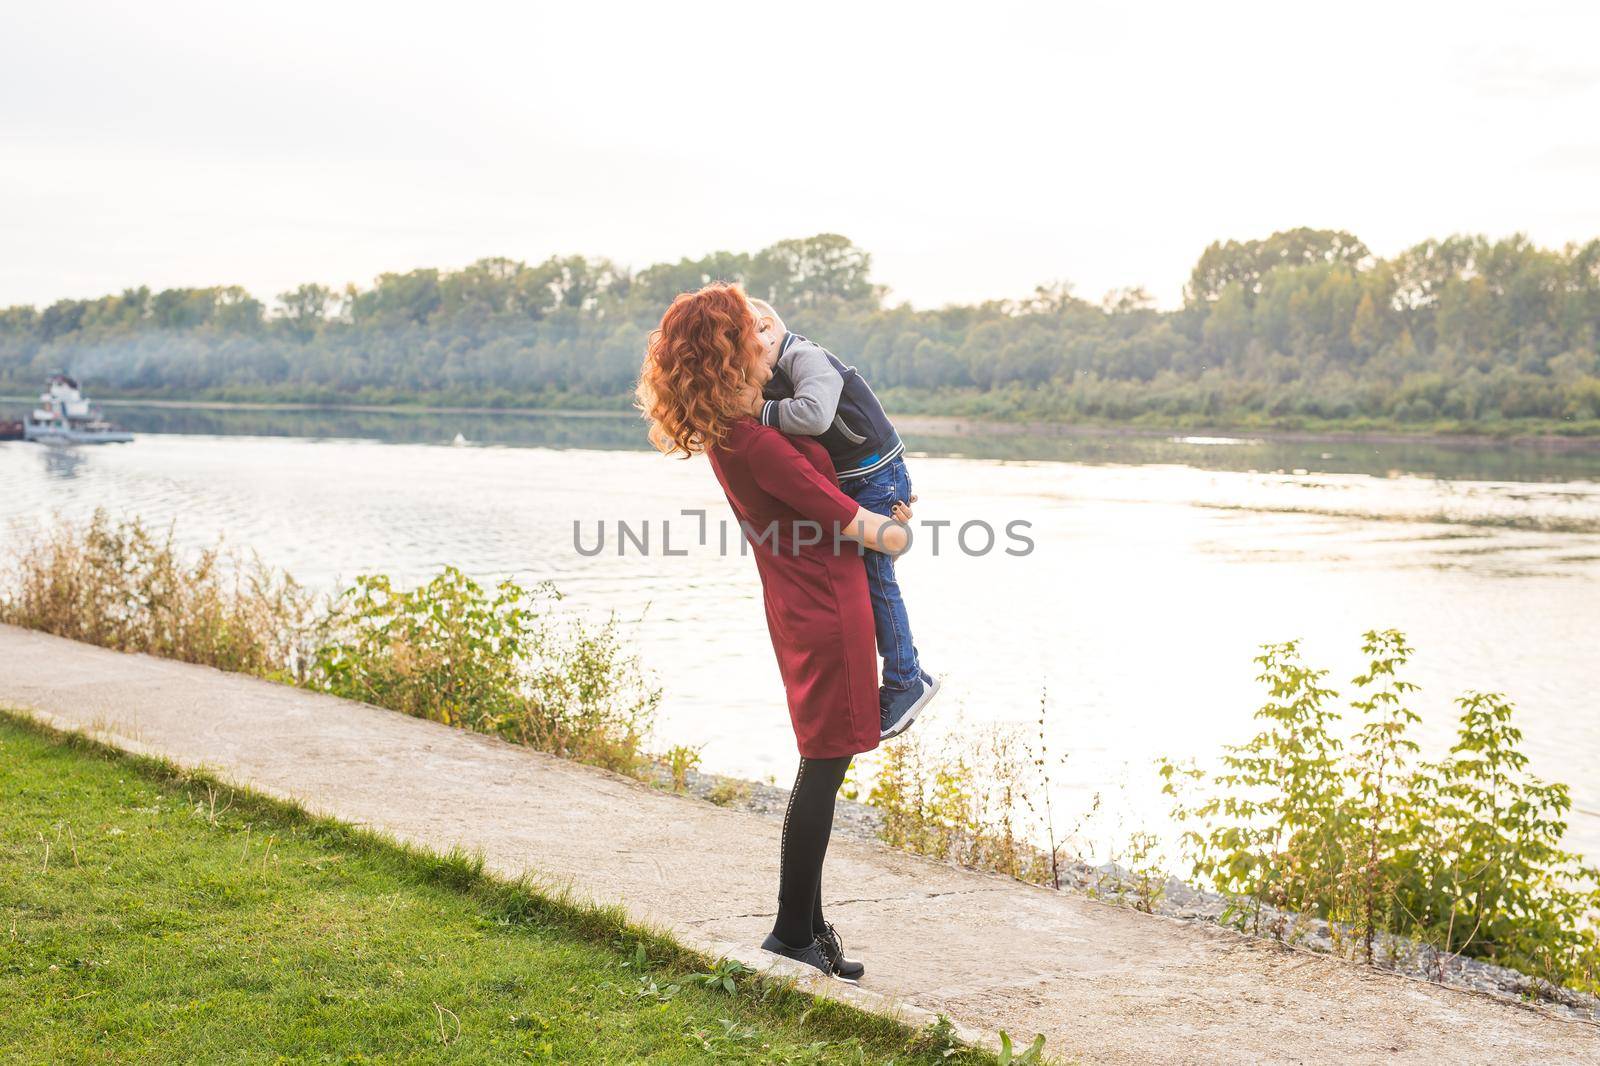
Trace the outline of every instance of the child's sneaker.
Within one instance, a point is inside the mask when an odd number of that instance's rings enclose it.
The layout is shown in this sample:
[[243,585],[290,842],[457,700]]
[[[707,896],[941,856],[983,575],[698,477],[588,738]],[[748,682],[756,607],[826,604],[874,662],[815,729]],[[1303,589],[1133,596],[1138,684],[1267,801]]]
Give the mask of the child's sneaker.
[[940,682],[926,671],[921,671],[919,680],[907,689],[894,691],[885,689],[880,691],[880,742],[897,736],[907,730],[921,711],[939,690]]

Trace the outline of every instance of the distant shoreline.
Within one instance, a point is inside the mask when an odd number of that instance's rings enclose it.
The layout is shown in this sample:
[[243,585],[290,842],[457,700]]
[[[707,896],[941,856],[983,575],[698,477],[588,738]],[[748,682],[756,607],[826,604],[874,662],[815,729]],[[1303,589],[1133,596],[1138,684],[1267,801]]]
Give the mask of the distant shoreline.
[[1426,432],[1411,433],[1389,430],[1333,430],[1317,431],[1231,427],[1155,426],[1117,424],[988,421],[958,416],[908,416],[896,418],[896,425],[905,431],[944,432],[959,436],[986,434],[1002,436],[1029,435],[1066,437],[1225,438],[1246,441],[1305,443],[1426,444],[1473,447],[1506,445],[1564,452],[1600,452],[1600,438],[1551,434],[1500,435]]
[[[357,413],[432,414],[500,414],[538,416],[564,416],[588,418],[636,418],[631,411],[591,409],[450,406],[446,405],[378,404],[335,404],[304,402],[231,401],[124,398],[103,399],[96,395],[94,403],[107,407],[130,406],[185,410],[289,411],[333,411]],[[0,403],[34,403],[37,397],[0,395]]]
[[[1279,443],[1384,444],[1423,444],[1468,448],[1506,446],[1566,453],[1600,453],[1600,437],[1546,433],[1500,434],[1386,430],[1300,430],[1231,426],[1164,426],[1109,423],[1068,423],[1032,420],[996,420],[969,416],[916,414],[894,419],[902,431],[954,437],[991,436],[1037,436],[1067,438],[1125,437],[1141,438],[1212,437]],[[464,414],[585,419],[637,419],[635,412],[625,410],[411,404],[340,404],[293,402],[145,399],[135,398],[95,399],[101,406],[193,410],[279,412],[313,411],[407,415]],[[34,403],[33,396],[0,395],[0,403]]]

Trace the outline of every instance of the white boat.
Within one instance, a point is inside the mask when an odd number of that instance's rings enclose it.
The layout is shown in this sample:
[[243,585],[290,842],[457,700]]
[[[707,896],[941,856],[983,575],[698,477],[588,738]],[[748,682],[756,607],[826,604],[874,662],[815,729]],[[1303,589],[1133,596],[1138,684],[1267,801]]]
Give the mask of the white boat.
[[82,443],[115,443],[133,441],[133,434],[108,421],[81,393],[77,382],[65,374],[56,374],[51,377],[36,409],[23,421],[23,439],[45,443],[77,444]]

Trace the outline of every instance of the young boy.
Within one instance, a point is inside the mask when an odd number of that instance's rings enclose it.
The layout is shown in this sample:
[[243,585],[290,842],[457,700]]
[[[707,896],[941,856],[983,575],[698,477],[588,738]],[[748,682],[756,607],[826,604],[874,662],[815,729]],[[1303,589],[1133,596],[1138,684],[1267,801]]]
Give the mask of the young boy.
[[[754,414],[764,424],[786,433],[818,437],[833,459],[841,490],[869,511],[888,515],[897,503],[908,505],[915,499],[902,453],[903,445],[874,393],[858,372],[815,343],[787,331],[776,311],[766,301],[750,298],[773,375]],[[879,697],[881,740],[905,731],[939,688],[939,681],[921,668],[891,556],[867,550],[865,559],[879,651],[884,663]]]

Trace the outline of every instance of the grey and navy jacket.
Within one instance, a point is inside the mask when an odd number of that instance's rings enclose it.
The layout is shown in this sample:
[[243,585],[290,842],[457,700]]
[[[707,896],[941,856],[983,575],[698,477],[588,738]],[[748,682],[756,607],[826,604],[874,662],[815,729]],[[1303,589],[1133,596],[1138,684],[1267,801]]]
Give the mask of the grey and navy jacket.
[[829,453],[840,479],[865,476],[878,470],[902,454],[903,444],[873,391],[854,367],[846,366],[828,350],[790,331],[783,338],[771,381],[765,386],[760,422],[786,433],[816,437]]

